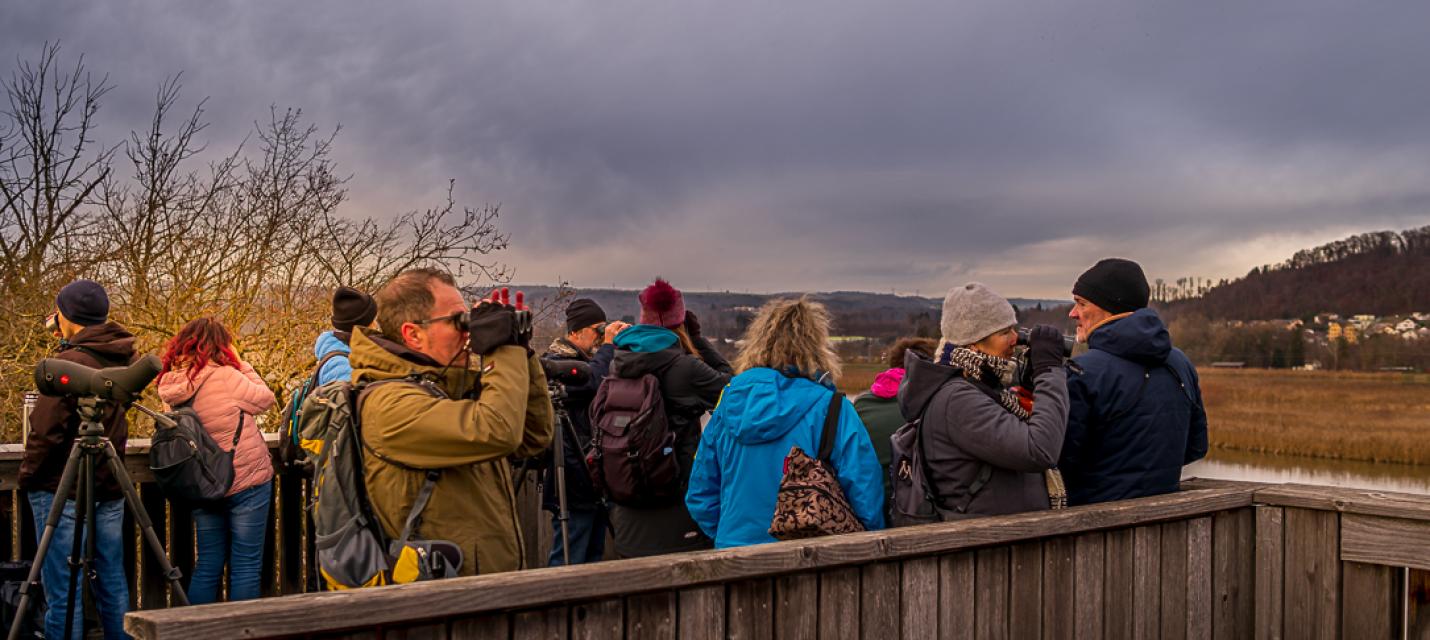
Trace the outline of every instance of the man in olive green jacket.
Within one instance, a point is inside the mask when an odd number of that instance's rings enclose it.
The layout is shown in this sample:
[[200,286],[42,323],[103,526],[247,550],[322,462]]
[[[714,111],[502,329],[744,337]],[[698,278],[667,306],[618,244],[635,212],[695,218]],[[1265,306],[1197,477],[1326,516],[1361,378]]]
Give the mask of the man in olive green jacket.
[[[448,398],[437,397],[415,384],[388,384],[374,387],[362,403],[363,438],[369,448],[363,462],[369,498],[386,534],[397,538],[430,468],[441,472],[414,538],[450,540],[462,549],[461,576],[525,569],[509,457],[531,457],[546,449],[552,435],[552,408],[542,367],[511,326],[512,308],[502,305],[480,306],[473,316],[493,320],[470,337],[459,318],[467,306],[450,275],[437,270],[417,269],[399,274],[375,296],[382,333],[355,327],[350,358],[354,382],[369,382],[418,375],[440,386]],[[475,355],[469,349],[471,343],[486,351]]]

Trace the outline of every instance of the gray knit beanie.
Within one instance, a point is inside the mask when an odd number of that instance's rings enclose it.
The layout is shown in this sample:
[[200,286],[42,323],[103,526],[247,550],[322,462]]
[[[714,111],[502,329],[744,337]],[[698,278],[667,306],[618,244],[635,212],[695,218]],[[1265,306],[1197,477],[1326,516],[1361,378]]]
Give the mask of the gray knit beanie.
[[941,330],[943,339],[952,344],[962,346],[973,344],[993,334],[1016,325],[1016,313],[1008,301],[980,283],[971,282],[964,285],[950,289],[945,298],[942,309]]

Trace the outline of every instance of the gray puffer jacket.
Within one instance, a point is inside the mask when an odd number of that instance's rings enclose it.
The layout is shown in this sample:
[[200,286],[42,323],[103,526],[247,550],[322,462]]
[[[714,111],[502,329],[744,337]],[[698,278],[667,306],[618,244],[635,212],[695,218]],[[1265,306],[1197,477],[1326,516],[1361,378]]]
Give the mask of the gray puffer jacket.
[[[963,377],[961,369],[935,364],[911,351],[905,358],[906,375],[899,393],[900,407],[906,419],[913,420],[927,407],[921,427],[930,483],[942,503],[944,519],[1017,513],[1050,508],[1044,471],[1057,465],[1066,429],[1068,414],[1068,395],[1065,369],[1057,366],[1036,379],[1032,417],[1025,422],[1002,407],[988,392],[999,392]],[[970,490],[987,466],[987,480],[977,493],[970,497]]]

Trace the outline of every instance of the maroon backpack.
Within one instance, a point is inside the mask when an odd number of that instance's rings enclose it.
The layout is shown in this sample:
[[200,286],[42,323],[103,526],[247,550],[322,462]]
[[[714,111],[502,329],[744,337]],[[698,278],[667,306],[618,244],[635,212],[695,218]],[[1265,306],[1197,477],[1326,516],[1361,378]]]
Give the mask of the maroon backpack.
[[676,454],[675,434],[670,429],[657,378],[648,374],[632,379],[610,376],[603,381],[590,407],[593,441],[589,467],[595,488],[616,504],[634,507],[666,506],[681,498],[681,474]]

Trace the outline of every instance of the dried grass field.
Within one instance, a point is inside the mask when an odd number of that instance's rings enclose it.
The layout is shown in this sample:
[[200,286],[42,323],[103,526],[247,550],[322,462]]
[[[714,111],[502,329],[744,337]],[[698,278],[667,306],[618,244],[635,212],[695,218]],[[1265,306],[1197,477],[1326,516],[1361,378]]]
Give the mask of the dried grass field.
[[[1198,370],[1210,425],[1210,438],[1213,448],[1336,459],[1430,465],[1430,374],[1371,373],[1273,370],[1228,370],[1205,368]],[[839,387],[851,396],[866,389],[882,366],[866,363],[848,363]]]

